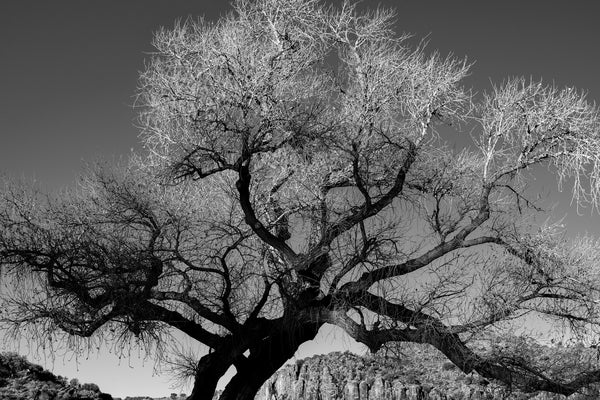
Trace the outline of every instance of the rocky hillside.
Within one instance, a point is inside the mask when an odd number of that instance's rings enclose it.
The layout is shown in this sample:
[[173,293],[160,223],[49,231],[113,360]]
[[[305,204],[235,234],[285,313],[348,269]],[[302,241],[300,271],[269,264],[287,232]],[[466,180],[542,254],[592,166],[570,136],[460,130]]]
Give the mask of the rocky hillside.
[[92,383],[80,384],[75,378],[68,382],[66,378],[55,375],[38,365],[28,362],[26,358],[15,353],[0,353],[0,399],[5,400],[113,400],[109,394],[102,393],[97,385]]
[[[517,392],[510,392],[504,387],[475,375],[466,375],[437,353],[426,348],[414,345],[405,347],[400,355],[392,358],[379,355],[363,357],[350,353],[332,353],[301,360],[284,368],[277,373],[261,388],[256,400],[434,400],[522,400],[526,399],[549,400],[565,399],[565,396],[543,393],[528,394]],[[569,397],[569,399],[599,398],[577,394]]]

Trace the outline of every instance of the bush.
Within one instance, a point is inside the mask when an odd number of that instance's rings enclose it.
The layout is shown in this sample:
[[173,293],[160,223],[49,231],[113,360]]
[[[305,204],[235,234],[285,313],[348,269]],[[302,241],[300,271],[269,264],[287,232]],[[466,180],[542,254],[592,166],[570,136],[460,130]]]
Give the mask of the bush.
[[387,371],[389,372],[384,373],[382,377],[383,380],[391,382],[392,381],[399,377],[399,375],[397,372],[391,371]]
[[420,381],[415,374],[411,373],[410,373],[406,375],[404,379],[405,383],[412,384],[418,384],[422,383]]
[[490,382],[486,379],[482,377],[478,377],[476,381],[477,384],[482,386],[486,386],[490,384]]
[[81,389],[84,390],[95,392],[100,392],[100,390],[99,386],[93,383],[85,383],[81,385]]
[[451,362],[444,362],[442,365],[442,370],[446,371],[453,370],[457,368],[456,365]]
[[54,382],[59,383],[60,381],[54,374],[40,367],[38,371],[38,369],[34,370],[30,370],[29,375],[34,379],[39,381],[48,382]]
[[11,372],[12,374],[16,374],[17,372],[25,370],[29,368],[30,364],[25,357],[21,356],[16,353],[10,352],[0,354],[0,365],[7,367]]

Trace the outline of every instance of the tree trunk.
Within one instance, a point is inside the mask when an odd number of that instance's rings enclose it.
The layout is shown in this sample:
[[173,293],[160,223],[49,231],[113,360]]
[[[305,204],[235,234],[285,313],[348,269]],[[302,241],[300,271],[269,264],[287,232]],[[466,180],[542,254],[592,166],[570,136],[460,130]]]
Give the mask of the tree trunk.
[[314,338],[322,323],[312,322],[299,323],[295,321],[288,326],[282,325],[280,329],[261,342],[257,347],[252,348],[249,356],[241,365],[236,363],[237,374],[230,380],[219,400],[253,400],[261,386],[289,359],[293,356],[300,345],[306,341]]
[[198,363],[197,370],[195,375],[194,384],[191,395],[186,400],[212,400],[219,380],[233,363],[226,355],[217,351],[206,355],[201,358]]

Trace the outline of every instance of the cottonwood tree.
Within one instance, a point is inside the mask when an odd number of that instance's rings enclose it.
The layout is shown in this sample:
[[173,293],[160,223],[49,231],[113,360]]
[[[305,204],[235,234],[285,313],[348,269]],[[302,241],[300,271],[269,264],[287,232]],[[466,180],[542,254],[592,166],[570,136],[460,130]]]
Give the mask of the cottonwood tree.
[[520,357],[530,341],[518,341],[521,352],[479,352],[471,339],[514,329],[514,322],[537,318],[591,339],[598,329],[598,243],[589,237],[568,241],[559,224],[548,222],[548,203],[527,186],[538,177],[550,176],[571,187],[575,206],[599,206],[600,144],[597,109],[580,92],[513,77],[475,97],[462,84],[471,67],[464,61],[408,46],[406,39],[393,31],[393,13],[382,11],[360,12],[348,3],[335,10],[312,0],[237,0],[232,14],[216,22],[188,21],[155,34],[156,51],[140,78],[141,129],[146,151],[122,171],[100,170],[83,179],[77,190],[53,200],[15,185],[5,187],[1,216],[0,252],[4,276],[2,321],[23,329],[30,326],[43,337],[63,331],[72,336],[126,341],[130,334],[148,343],[160,343],[168,333],[179,331],[210,349],[192,365],[195,382],[191,399],[212,399],[219,378],[233,365],[237,371],[221,395],[222,399],[251,399],[263,383],[326,323],[336,325],[373,351],[396,341],[431,344],[465,372],[474,371],[527,391],[544,390],[568,395],[600,379],[600,365],[589,362],[554,375]]

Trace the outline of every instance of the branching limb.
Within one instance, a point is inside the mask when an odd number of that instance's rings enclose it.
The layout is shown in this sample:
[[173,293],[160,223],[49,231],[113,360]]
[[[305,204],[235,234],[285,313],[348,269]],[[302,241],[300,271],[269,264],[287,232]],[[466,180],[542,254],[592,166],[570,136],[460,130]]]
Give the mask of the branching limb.
[[250,186],[251,177],[247,163],[240,165],[238,179],[236,185],[240,197],[240,204],[245,216],[245,221],[257,235],[266,243],[277,250],[287,259],[293,263],[297,258],[296,253],[281,239],[274,235],[261,223],[256,215],[251,203]]

